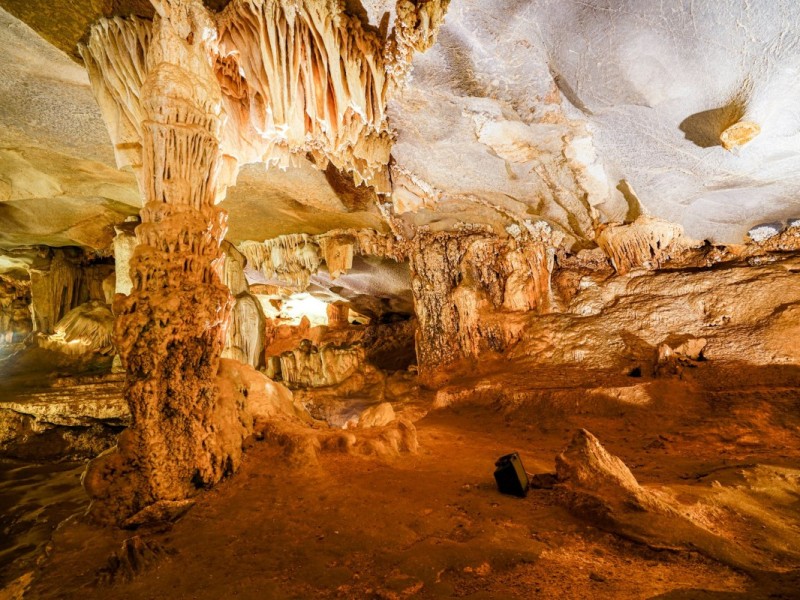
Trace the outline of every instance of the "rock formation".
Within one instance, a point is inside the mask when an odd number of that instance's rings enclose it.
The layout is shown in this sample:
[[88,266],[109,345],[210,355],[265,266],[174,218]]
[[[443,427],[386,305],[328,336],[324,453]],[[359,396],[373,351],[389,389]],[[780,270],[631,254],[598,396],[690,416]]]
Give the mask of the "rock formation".
[[364,349],[359,346],[338,346],[330,343],[319,347],[305,339],[297,349],[286,352],[280,356],[280,373],[283,380],[290,384],[314,387],[331,386],[342,382],[355,372],[363,365],[365,358]]
[[[127,297],[118,296],[117,346],[128,375],[126,393],[133,420],[117,455],[103,456],[93,472],[123,471],[114,481],[94,476],[87,488],[95,500],[96,515],[120,519],[155,503],[181,500],[198,487],[212,484],[237,467],[244,430],[231,426],[236,407],[220,403],[214,382],[231,306],[230,292],[220,280],[221,242],[225,232],[225,213],[216,206],[236,177],[239,163],[258,161],[283,165],[292,154],[311,152],[320,164],[328,161],[377,187],[385,189],[390,140],[385,114],[389,90],[406,75],[413,48],[424,49],[432,42],[447,2],[401,3],[396,30],[387,41],[344,12],[341,4],[235,1],[215,18],[196,0],[164,0],[153,3],[157,13],[152,23],[140,19],[106,20],[93,27],[89,42],[81,51],[116,150],[118,166],[132,166],[144,200],[136,247],[130,262],[132,289]],[[314,270],[319,261],[302,236],[303,252],[297,252],[296,241],[269,250],[269,265],[278,269],[286,253],[303,268],[286,270],[303,274]],[[258,305],[241,297],[234,315],[234,331],[257,319]],[[234,337],[231,344],[250,362],[258,362],[258,345]],[[265,252],[257,266],[267,266]]]
[[420,324],[417,336],[417,352],[421,370],[433,371],[466,357],[475,357],[483,350],[505,351],[508,341],[502,329],[482,323],[482,315],[497,311],[547,313],[550,309],[550,277],[553,267],[552,242],[549,228],[526,224],[527,229],[524,233],[517,224],[510,230],[515,234],[502,237],[482,228],[468,227],[452,232],[437,232],[421,229],[415,235],[410,256],[415,307]]
[[234,298],[230,321],[222,354],[226,358],[234,358],[257,369],[263,366],[266,324],[262,308],[256,297],[250,293],[249,286],[244,271],[246,259],[230,244],[224,241],[223,246],[225,254],[223,279]]
[[29,308],[30,302],[30,283],[22,280],[0,278],[0,346],[4,345],[8,346],[22,341],[32,331],[32,322]]
[[[734,0],[646,3],[644,0],[0,0],[0,586],[26,597],[785,597],[800,588],[800,3]],[[493,463],[501,454],[517,450],[528,468],[556,470],[533,477],[533,491],[524,500],[499,496],[490,478]]]
[[[219,278],[220,244],[225,228],[225,214],[215,204],[229,182],[222,172],[225,160],[220,149],[221,92],[212,67],[212,39],[202,33],[213,30],[211,19],[202,6],[193,2],[156,3],[158,14],[151,29],[138,21],[100,25],[94,30],[86,56],[97,88],[104,89],[122,77],[136,76],[125,83],[136,88],[135,111],[128,121],[141,151],[135,158],[143,198],[142,223],[136,230],[138,244],[130,263],[133,285],[130,296],[118,297],[116,337],[118,349],[128,374],[126,393],[133,420],[118,453],[101,457],[92,472],[108,474],[87,479],[87,490],[95,500],[95,512],[100,518],[122,520],[156,502],[182,500],[200,486],[212,484],[236,467],[243,432],[237,428],[225,430],[222,424],[235,422],[236,406],[221,404],[215,381],[231,302],[230,293]],[[133,34],[139,46],[125,46]],[[118,109],[129,104],[115,103]]]
[[54,333],[48,336],[39,344],[43,347],[56,349],[65,354],[78,354],[95,353],[105,355],[114,354],[113,334],[114,324],[114,316],[106,303],[94,299],[71,310],[54,326]]
[[78,305],[81,274],[79,265],[69,257],[66,250],[56,249],[53,253],[52,258],[43,270],[31,270],[31,291],[33,324],[34,330],[46,333],[52,333],[55,325],[65,314]]

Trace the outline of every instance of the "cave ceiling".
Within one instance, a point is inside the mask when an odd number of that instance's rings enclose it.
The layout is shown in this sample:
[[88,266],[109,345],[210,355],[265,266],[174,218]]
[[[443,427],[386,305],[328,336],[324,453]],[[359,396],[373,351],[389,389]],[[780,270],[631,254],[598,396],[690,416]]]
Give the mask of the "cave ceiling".
[[[650,3],[644,0],[528,1],[453,0],[435,46],[414,58],[414,70],[403,91],[389,102],[389,120],[396,134],[392,168],[394,209],[410,224],[447,228],[459,222],[487,223],[500,229],[515,221],[546,219],[577,247],[592,245],[598,223],[629,221],[642,212],[682,225],[690,237],[737,244],[754,225],[800,217],[800,44],[800,5],[790,0]],[[107,248],[114,225],[136,214],[140,203],[133,175],[116,169],[111,142],[76,50],[91,24],[103,15],[151,15],[150,4],[142,0],[0,1],[0,53],[0,248],[40,244]],[[334,169],[322,172],[301,156],[297,167],[284,171],[246,165],[226,201],[232,242],[267,239],[285,233],[319,233],[336,228],[385,228],[371,193]],[[393,12],[394,0],[347,2],[348,10],[375,25]],[[726,150],[719,134],[738,121],[756,122],[761,130],[748,144]],[[227,2],[206,2],[216,11]]]

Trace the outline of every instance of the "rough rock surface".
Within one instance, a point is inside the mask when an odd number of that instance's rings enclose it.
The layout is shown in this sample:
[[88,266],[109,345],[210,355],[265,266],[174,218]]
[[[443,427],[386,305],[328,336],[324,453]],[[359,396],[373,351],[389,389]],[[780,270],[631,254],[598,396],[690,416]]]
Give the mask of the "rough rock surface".
[[35,390],[3,389],[0,404],[0,451],[6,456],[37,460],[63,460],[69,458],[91,458],[115,444],[117,434],[130,423],[130,413],[122,395],[122,382],[112,377],[106,380],[84,382],[64,380],[54,382],[50,388]]
[[[718,509],[728,503],[717,498],[700,499],[691,504],[684,504],[667,492],[650,489],[639,484],[629,469],[619,458],[608,453],[594,436],[582,428],[575,435],[567,448],[556,458],[557,480],[570,509],[601,527],[656,548],[693,549],[734,568],[756,571],[764,567],[759,543],[749,544],[730,535],[728,519]],[[736,515],[736,501],[729,502],[730,516]],[[785,554],[787,549],[775,549],[776,553]],[[796,558],[798,552],[789,550]],[[782,527],[778,525],[777,538]]]
[[528,231],[523,234],[519,227],[515,230],[517,237],[501,237],[481,228],[467,228],[453,232],[435,232],[424,229],[417,232],[411,252],[412,287],[419,326],[417,337],[417,353],[421,369],[431,371],[466,357],[475,357],[482,351],[491,350],[502,353],[506,348],[506,340],[500,331],[483,323],[483,314],[533,311],[541,314],[550,310],[550,273],[553,267],[551,250],[547,245],[551,240],[549,227],[527,224]]
[[[797,365],[800,361],[800,349],[794,333],[800,325],[797,257],[775,257],[760,264],[736,263],[701,269],[650,271],[641,270],[606,280],[594,275],[581,276],[576,294],[562,313],[536,316],[515,323],[506,318],[502,320],[507,336],[523,340],[511,355],[543,364],[580,364],[584,367],[630,369],[639,366],[644,373],[652,371],[658,359],[660,345],[666,343],[675,348],[685,345],[681,352],[690,361],[700,359],[762,365]],[[705,340],[701,353],[684,344],[700,345]]]

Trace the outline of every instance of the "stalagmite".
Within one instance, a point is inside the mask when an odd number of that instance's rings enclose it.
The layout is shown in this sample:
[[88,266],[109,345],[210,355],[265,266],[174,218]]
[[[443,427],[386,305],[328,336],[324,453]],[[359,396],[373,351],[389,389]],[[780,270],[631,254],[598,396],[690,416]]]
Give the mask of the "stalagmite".
[[265,318],[259,301],[251,294],[244,270],[246,262],[245,257],[228,242],[223,242],[224,255],[223,280],[234,296],[234,303],[223,350],[222,357],[235,359],[258,369],[264,364]]
[[[117,344],[128,373],[127,395],[134,421],[115,458],[104,458],[109,478],[93,476],[89,492],[95,499],[95,514],[106,519],[119,519],[154,502],[184,499],[196,486],[211,484],[235,467],[237,433],[220,431],[214,424],[228,408],[217,406],[213,382],[231,302],[229,292],[219,280],[220,244],[226,225],[225,213],[215,206],[237,175],[239,163],[258,161],[285,166],[290,156],[312,153],[322,167],[329,161],[353,174],[355,183],[367,182],[386,192],[391,138],[384,111],[390,90],[408,69],[413,49],[424,49],[432,42],[448,2],[399,3],[397,29],[390,41],[345,12],[343,2],[235,0],[215,18],[196,0],[153,0],[157,15],[152,23],[138,19],[100,21],[81,52],[116,151],[118,166],[134,168],[145,201],[136,235],[138,245],[130,262],[131,294],[118,302]],[[253,267],[304,289],[320,262],[319,247],[305,236],[291,236],[242,251]],[[242,301],[236,320],[251,320],[253,304]],[[248,360],[255,360],[255,345],[241,343]]]

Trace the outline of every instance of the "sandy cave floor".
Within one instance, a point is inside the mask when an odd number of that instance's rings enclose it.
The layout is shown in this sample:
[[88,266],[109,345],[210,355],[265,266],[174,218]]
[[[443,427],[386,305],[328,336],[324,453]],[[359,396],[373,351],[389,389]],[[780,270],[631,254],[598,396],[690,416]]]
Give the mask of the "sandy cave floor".
[[[420,446],[418,454],[389,459],[322,453],[317,467],[288,463],[281,449],[265,440],[252,446],[239,473],[199,498],[195,507],[177,523],[137,532],[96,528],[76,517],[56,530],[46,559],[42,560],[26,598],[517,598],[800,598],[800,564],[769,556],[769,540],[748,540],[751,546],[764,548],[769,572],[746,575],[692,551],[654,549],[599,529],[571,514],[558,500],[558,490],[532,490],[524,500],[498,494],[492,476],[494,459],[508,451],[519,450],[529,473],[553,472],[555,455],[562,450],[577,427],[587,427],[613,453],[623,458],[641,484],[668,487],[689,498],[715,486],[736,484],[740,474],[763,465],[797,474],[800,462],[800,373],[778,369],[720,371],[703,366],[679,379],[635,378],[605,374],[604,387],[614,390],[646,387],[652,400],[645,405],[619,401],[620,392],[596,394],[598,373],[535,372],[525,369],[487,374],[448,388],[460,402],[431,412],[416,423]],[[157,555],[134,577],[101,584],[110,557],[125,539],[137,535],[148,542]],[[787,543],[800,550],[800,488],[778,508],[788,518]],[[420,402],[432,403],[434,393],[423,393]],[[751,535],[745,528],[730,535]]]

